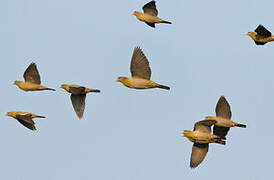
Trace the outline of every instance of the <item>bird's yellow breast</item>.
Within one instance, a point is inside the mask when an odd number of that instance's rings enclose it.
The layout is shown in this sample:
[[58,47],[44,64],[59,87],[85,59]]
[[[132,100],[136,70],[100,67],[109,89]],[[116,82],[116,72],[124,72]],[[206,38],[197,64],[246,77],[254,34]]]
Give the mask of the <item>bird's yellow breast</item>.
[[139,12],[134,12],[134,14],[138,20],[143,21],[145,20],[144,15],[143,13]]
[[183,136],[184,136],[190,140],[188,141],[194,142],[195,135],[193,131],[183,131]]
[[42,88],[44,87],[38,84],[35,84],[27,82],[20,82],[16,84],[18,85],[17,86],[21,89],[25,91],[32,91],[37,90]]
[[131,82],[130,78],[126,78],[121,81],[125,86],[126,86],[130,88],[132,88]]

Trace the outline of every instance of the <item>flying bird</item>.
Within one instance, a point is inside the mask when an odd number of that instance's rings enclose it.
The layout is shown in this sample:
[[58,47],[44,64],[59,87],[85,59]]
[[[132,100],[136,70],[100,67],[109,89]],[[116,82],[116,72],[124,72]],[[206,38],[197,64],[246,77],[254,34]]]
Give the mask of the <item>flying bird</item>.
[[37,115],[32,113],[26,112],[18,112],[14,111],[12,112],[7,112],[6,115],[7,116],[13,117],[14,118],[20,122],[21,124],[29,129],[34,131],[35,129],[36,131],[35,122],[31,119],[36,118],[46,118],[43,116]]
[[96,89],[91,89],[81,86],[72,84],[72,85],[67,84],[63,84],[59,87],[62,88],[68,92],[71,93],[71,100],[74,110],[76,113],[79,119],[81,119],[83,116],[84,111],[85,107],[85,104],[86,94],[92,92],[98,93],[101,91]]
[[194,143],[192,149],[191,157],[190,162],[190,167],[193,168],[197,167],[204,159],[208,151],[209,147],[209,143],[216,143],[220,144],[225,145],[225,137],[221,137],[213,134],[211,134],[211,126],[217,122],[214,120],[201,120],[203,121],[196,122],[194,126],[194,131],[184,130],[181,135],[187,138],[192,142]]
[[170,24],[172,23],[161,19],[158,16],[157,18],[158,13],[158,9],[157,11],[155,1],[151,1],[143,6],[143,9],[144,13],[136,11],[135,10],[132,14],[136,16],[137,19],[144,22],[148,25],[154,28],[155,28],[155,24],[159,23],[163,23]]
[[272,36],[271,32],[266,29],[263,25],[259,25],[255,30],[255,32],[247,32],[246,35],[250,36],[254,41],[256,45],[263,45],[267,43],[267,42],[274,41],[274,36]]
[[227,101],[224,96],[221,96],[218,101],[215,109],[216,115],[216,117],[209,116],[204,119],[207,120],[215,120],[216,122],[214,125],[213,130],[213,134],[217,135],[218,136],[225,137],[227,134],[231,126],[232,127],[237,127],[246,128],[246,125],[238,123],[235,122],[231,120],[231,117],[232,115],[229,103]]
[[19,88],[25,91],[33,91],[50,90],[55,91],[55,89],[49,88],[41,85],[41,83],[40,76],[35,63],[31,63],[27,69],[25,71],[23,76],[25,81],[26,82],[20,81],[14,81],[13,84],[17,85]]
[[137,46],[134,50],[131,60],[130,70],[131,72],[132,78],[126,77],[118,77],[116,80],[116,82],[120,82],[128,88],[141,89],[160,88],[168,90],[170,90],[171,89],[167,86],[161,85],[151,80],[150,81],[151,75],[151,70],[149,66],[149,63],[146,57],[143,53],[141,49],[138,47]]

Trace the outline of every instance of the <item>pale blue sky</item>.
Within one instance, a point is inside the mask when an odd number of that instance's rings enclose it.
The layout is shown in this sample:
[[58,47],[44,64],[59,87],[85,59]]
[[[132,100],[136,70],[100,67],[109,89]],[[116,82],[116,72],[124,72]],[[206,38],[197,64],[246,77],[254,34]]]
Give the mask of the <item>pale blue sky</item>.
[[[172,25],[160,24],[154,29],[137,20],[131,13],[135,10],[140,10],[147,1],[143,1],[37,0],[10,0],[0,2],[0,58],[2,63],[0,81],[2,86],[0,94],[2,101],[0,128],[1,143],[0,164],[0,179],[25,180],[95,179],[100,180],[148,180],[185,179],[192,180],[200,178],[215,180],[247,179],[252,180],[272,178],[272,161],[274,160],[272,138],[273,138],[274,78],[274,43],[269,43],[263,46],[256,46],[252,40],[244,34],[248,31],[253,31],[260,23],[274,33],[273,12],[274,0],[189,1],[181,0],[168,1],[158,0],[159,17],[172,22]],[[196,169],[190,169],[189,162],[192,144],[185,138],[181,137],[181,130],[192,129],[194,123],[209,115],[214,115],[215,105],[221,95],[225,95],[231,106],[234,120],[247,125],[247,129],[234,128],[230,130],[226,146],[211,144],[207,156],[202,164]],[[140,46],[149,60],[152,70],[152,80],[170,86],[170,92],[160,89],[141,91],[129,89],[114,81],[117,76],[129,76],[129,65],[134,46]],[[88,94],[84,117],[81,121],[77,119],[72,107],[68,93],[58,87],[63,83],[74,83],[101,90],[101,94]],[[23,72],[31,62],[36,62],[44,85],[57,89],[57,92],[23,92],[11,83],[15,80],[22,80]],[[37,131],[33,132],[25,128],[14,119],[4,116],[5,112],[13,110],[33,112],[48,117],[36,120]]]

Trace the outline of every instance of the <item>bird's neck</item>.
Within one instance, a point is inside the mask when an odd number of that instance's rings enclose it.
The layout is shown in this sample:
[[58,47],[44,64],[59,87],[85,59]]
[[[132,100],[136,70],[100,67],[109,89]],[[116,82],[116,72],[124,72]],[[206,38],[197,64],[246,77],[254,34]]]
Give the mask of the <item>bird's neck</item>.
[[144,14],[140,12],[139,11],[136,15],[136,16],[140,21],[144,21]]
[[131,83],[130,78],[125,77],[121,82],[125,85],[125,86],[130,87]]

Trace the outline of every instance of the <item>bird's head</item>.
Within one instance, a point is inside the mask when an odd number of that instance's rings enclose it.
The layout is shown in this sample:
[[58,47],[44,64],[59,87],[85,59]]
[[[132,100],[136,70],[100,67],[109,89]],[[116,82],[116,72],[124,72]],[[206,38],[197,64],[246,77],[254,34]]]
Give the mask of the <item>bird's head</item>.
[[134,15],[137,17],[141,15],[139,14],[143,14],[141,12],[135,11],[131,14]]
[[252,38],[256,38],[254,37],[258,34],[255,32],[248,32],[245,34],[251,37]]
[[192,131],[188,130],[183,130],[181,134],[183,137],[188,137],[189,135]]
[[13,82],[14,85],[18,85],[23,82],[21,81],[17,81],[17,80]]
[[187,138],[192,142],[194,142],[194,132],[189,130],[183,130],[182,132],[182,136]]
[[62,84],[61,83],[60,88],[62,88],[67,91],[69,91],[69,85],[67,84]]
[[126,77],[119,77],[114,81],[118,82],[122,82],[122,83],[128,78]]
[[8,112],[4,115],[8,116],[13,117],[15,118],[16,116],[16,112]]
[[216,117],[212,116],[207,116],[207,118],[206,116],[204,120],[216,120]]

